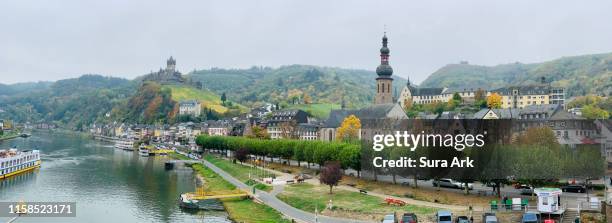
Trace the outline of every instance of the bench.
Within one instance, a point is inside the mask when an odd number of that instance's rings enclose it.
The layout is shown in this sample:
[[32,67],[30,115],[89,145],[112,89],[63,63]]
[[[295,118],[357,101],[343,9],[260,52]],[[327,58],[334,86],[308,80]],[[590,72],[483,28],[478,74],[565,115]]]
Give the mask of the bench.
[[367,194],[367,191],[362,189],[359,189],[359,192],[362,194]]

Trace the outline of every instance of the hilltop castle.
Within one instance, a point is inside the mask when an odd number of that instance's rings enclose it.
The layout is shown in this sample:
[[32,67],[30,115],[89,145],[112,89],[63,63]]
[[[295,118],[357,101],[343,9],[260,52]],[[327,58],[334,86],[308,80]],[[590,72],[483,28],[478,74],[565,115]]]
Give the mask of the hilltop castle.
[[180,72],[176,71],[176,60],[172,57],[170,57],[167,61],[167,65],[165,69],[160,68],[158,72],[154,73],[153,72],[146,76],[145,75],[144,81],[152,81],[162,83],[162,84],[167,83],[184,83],[186,80],[182,75]]
[[160,68],[158,72],[152,72],[144,77],[142,81],[149,81],[156,82],[162,84],[184,84],[191,85],[198,88],[201,88],[201,83],[193,81],[189,78],[185,77],[179,72],[176,69],[176,60],[171,56],[167,61],[167,65],[165,69]]

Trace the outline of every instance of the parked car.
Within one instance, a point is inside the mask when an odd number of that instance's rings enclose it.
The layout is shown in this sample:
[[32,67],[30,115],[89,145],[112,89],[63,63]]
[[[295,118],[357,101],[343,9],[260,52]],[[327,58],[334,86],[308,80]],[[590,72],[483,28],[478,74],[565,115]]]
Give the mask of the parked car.
[[[452,180],[453,179],[441,178],[443,179],[435,180],[432,182],[433,186],[436,187],[439,185],[440,187],[444,187],[461,189],[465,189],[465,183]],[[471,190],[473,189],[473,185],[472,183],[468,183],[468,189]]]
[[520,185],[516,187],[515,188],[519,190],[522,195],[529,195],[533,194],[534,190],[534,188],[528,185],[523,184],[521,185]]
[[393,213],[394,214],[389,214],[385,215],[382,221],[382,223],[397,223],[397,220],[395,214]]
[[496,213],[484,213],[483,216],[483,223],[498,223],[498,220],[495,214]]
[[562,186],[561,189],[564,192],[584,193],[585,193],[587,189],[584,185],[571,184],[571,185]]
[[468,217],[466,216],[458,216],[455,221],[455,223],[471,223]]
[[439,223],[452,223],[452,215],[450,211],[445,210],[441,210],[437,212],[436,217],[436,222]]
[[418,219],[416,215],[413,213],[404,213],[401,219],[400,223],[418,223]]
[[524,213],[522,217],[521,223],[540,223],[539,216],[537,213],[529,212],[525,213]]

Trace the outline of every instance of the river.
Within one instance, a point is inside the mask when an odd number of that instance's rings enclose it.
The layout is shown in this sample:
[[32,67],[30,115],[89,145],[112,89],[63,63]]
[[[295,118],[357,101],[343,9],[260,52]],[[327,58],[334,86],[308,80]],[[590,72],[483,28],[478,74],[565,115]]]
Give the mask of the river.
[[[229,222],[226,212],[207,212],[201,211],[194,213],[182,211],[177,204],[177,198],[181,193],[195,190],[196,179],[191,169],[185,169],[166,171],[163,164],[167,157],[140,157],[138,153],[114,149],[112,144],[96,141],[87,136],[74,133],[53,133],[36,131],[31,138],[21,138],[0,142],[0,148],[5,149],[16,145],[18,149],[37,149],[41,151],[42,167],[38,170],[13,177],[0,181],[0,201],[53,201],[76,202],[76,217],[49,218],[31,217],[21,217],[14,222],[183,222]],[[9,218],[0,218],[0,222],[7,222]]]

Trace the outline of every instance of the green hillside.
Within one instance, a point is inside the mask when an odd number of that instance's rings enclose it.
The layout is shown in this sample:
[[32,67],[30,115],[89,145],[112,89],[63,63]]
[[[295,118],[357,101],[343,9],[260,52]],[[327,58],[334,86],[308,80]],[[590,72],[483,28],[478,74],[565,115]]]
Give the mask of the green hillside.
[[341,108],[340,104],[300,104],[296,105],[290,105],[286,108],[291,109],[299,109],[303,110],[307,112],[313,116],[320,119],[325,119],[330,116],[329,115],[331,110],[334,109],[339,109]]
[[[291,65],[278,68],[260,67],[254,67],[250,69],[220,69],[198,70],[188,74],[193,79],[202,82],[204,87],[218,94],[226,93],[230,99],[249,106],[257,102],[279,103],[288,101],[292,93],[308,94],[312,99],[312,103],[319,104],[340,104],[343,98],[349,108],[362,107],[371,104],[375,91],[376,75],[373,71],[304,65]],[[394,86],[399,93],[407,80],[395,76]]]
[[244,112],[248,110],[247,108],[237,103],[232,102],[225,106],[222,105],[221,97],[213,92],[206,90],[202,90],[187,86],[167,85],[162,88],[170,89],[173,100],[179,102],[183,100],[199,100],[203,107],[212,109],[219,113],[225,113],[230,107],[239,109]]
[[481,87],[494,88],[509,85],[532,84],[538,82],[541,77],[545,77],[547,81],[551,81],[553,85],[567,88],[567,97],[590,94],[610,95],[612,91],[612,53],[606,54],[600,54],[566,57],[546,62],[528,64],[516,63],[493,66],[483,66],[464,64],[452,64],[444,66],[429,76],[421,85],[425,87],[454,87],[458,88],[467,87]]

